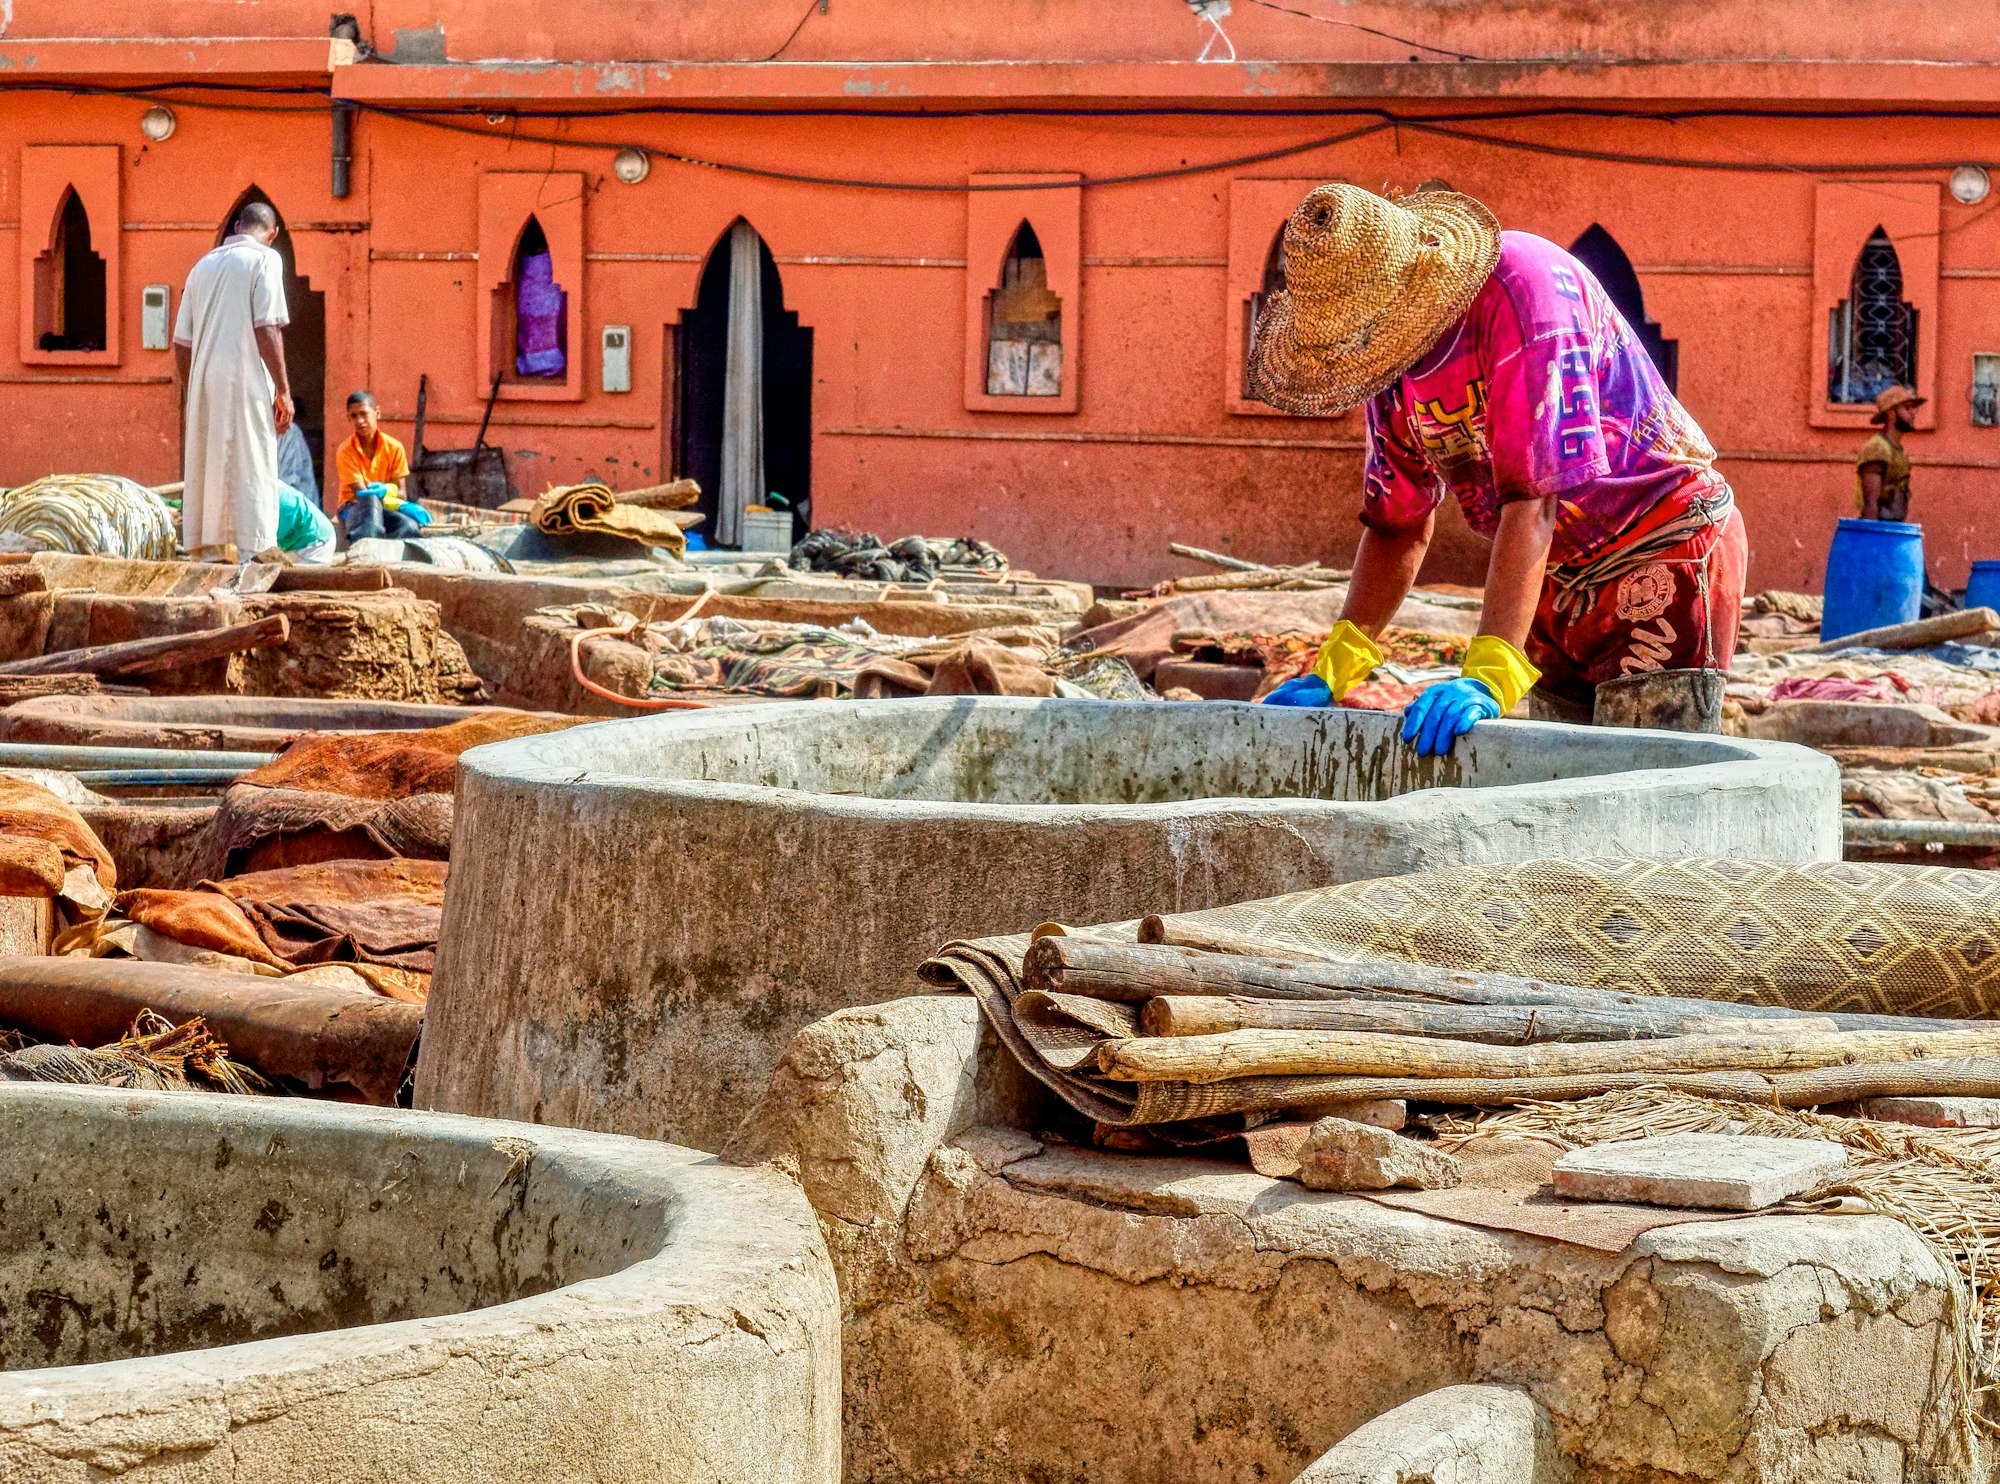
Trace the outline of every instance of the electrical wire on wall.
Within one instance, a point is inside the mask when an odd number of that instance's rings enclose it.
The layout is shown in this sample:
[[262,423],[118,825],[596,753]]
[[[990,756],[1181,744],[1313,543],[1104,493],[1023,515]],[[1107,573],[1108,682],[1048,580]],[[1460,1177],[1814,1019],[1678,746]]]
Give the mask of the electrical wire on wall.
[[[1573,119],[1664,125],[1699,120],[1746,119],[1811,122],[1927,121],[2000,122],[2000,109],[1927,107],[1768,109],[1725,107],[1632,110],[1578,105],[1541,105],[1411,113],[1364,105],[1311,106],[1174,105],[1091,107],[1012,106],[853,109],[828,106],[722,106],[647,102],[578,109],[494,107],[491,103],[415,106],[342,99],[358,113],[440,131],[552,148],[614,153],[621,148],[640,148],[653,159],[792,184],[903,193],[959,193],[1040,189],[1038,185],[839,176],[714,158],[665,148],[518,127],[522,119],[544,119],[563,126],[654,116],[848,117],[890,121],[1023,117],[1070,119],[1087,124],[1095,117],[1261,120],[1354,119],[1352,127],[1269,148],[1149,170],[1080,178],[1082,188],[1097,189],[1215,174],[1309,154],[1399,129],[1494,149],[1605,164],[1748,174],[1885,175],[1947,171],[1977,159],[1882,160],[1719,158],[1590,148],[1497,134],[1491,128],[1511,123]],[[228,112],[331,113],[334,104],[325,88],[195,81],[118,86],[11,80],[0,81],[0,91],[134,99]]]

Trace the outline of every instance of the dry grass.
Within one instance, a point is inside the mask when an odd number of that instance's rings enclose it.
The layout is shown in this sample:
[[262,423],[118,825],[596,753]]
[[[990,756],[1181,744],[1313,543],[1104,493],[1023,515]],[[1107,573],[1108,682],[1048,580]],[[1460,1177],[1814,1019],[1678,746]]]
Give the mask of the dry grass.
[[143,1011],[123,1038],[110,1046],[94,1049],[71,1046],[35,1045],[13,1051],[0,1042],[0,1081],[40,1081],[165,1091],[198,1090],[245,1094],[274,1091],[254,1070],[229,1060],[228,1049],[198,1017],[176,1026],[154,1011]]

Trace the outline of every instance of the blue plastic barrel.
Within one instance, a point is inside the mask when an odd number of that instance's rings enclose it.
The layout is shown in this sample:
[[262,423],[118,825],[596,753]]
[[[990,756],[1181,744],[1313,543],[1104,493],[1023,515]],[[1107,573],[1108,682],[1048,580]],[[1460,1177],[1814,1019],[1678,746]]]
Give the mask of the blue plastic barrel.
[[2000,609],[2000,560],[1981,560],[1972,562],[1971,574],[1965,594],[1964,604],[1965,608],[1989,607]]
[[1920,615],[1924,576],[1921,526],[1911,523],[1842,518],[1830,548],[1826,572],[1821,637],[1823,642],[1868,629],[1913,621]]

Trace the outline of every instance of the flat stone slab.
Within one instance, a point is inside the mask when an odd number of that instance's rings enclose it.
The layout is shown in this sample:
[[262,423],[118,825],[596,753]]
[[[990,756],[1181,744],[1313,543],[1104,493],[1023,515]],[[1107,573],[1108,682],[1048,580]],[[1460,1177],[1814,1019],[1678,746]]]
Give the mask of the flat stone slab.
[[1566,1153],[1554,1163],[1554,1184],[1557,1194],[1568,1198],[1745,1211],[1760,1210],[1822,1186],[1846,1169],[1845,1148],[1829,1141],[1784,1139],[1730,1134],[1682,1134],[1605,1144]]
[[2000,1098],[1962,1097],[1913,1097],[1866,1098],[1856,1105],[1857,1114],[1865,1118],[1938,1128],[2000,1128]]

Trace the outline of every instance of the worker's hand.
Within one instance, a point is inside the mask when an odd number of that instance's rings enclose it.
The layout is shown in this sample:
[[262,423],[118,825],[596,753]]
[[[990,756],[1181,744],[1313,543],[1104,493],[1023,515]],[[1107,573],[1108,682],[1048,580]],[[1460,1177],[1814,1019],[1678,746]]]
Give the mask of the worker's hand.
[[1421,756],[1439,756],[1450,751],[1457,738],[1470,731],[1477,722],[1498,718],[1502,713],[1498,699],[1485,682],[1467,676],[1430,687],[1417,696],[1405,710],[1401,737],[1404,743],[1414,743]]
[[1326,707],[1335,704],[1332,692],[1326,680],[1315,674],[1308,674],[1285,681],[1263,699],[1262,704],[1292,707]]
[[292,426],[295,416],[295,406],[292,397],[285,393],[278,393],[274,400],[274,411],[276,432],[281,436]]

